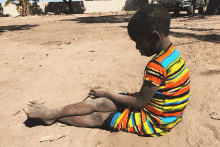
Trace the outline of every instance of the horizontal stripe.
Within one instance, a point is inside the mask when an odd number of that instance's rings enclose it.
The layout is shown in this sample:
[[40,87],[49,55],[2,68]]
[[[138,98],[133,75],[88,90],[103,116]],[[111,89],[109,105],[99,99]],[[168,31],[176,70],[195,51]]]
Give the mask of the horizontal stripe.
[[[168,79],[181,71],[185,66],[185,65],[184,61],[182,60],[180,61],[183,61],[183,63],[178,63],[178,65],[174,65],[167,70],[168,73],[167,78]],[[181,66],[181,64],[182,64],[182,65]],[[178,67],[175,67],[176,66]],[[179,69],[178,70],[178,68],[179,68]],[[174,71],[174,69],[175,69],[175,70]]]
[[174,121],[180,117],[170,116],[172,117],[163,117],[162,120],[163,123],[169,123]]
[[173,53],[169,56],[164,59],[161,63],[162,66],[166,69],[169,65],[170,64],[174,61],[179,57],[179,52],[175,49]]
[[182,74],[180,73],[183,73],[185,69],[186,71],[186,66],[184,66],[184,68],[178,73],[174,76],[168,79],[165,80],[169,82],[171,80],[176,78]]
[[174,46],[171,46],[167,51],[156,59],[157,61],[161,63],[163,60],[171,54],[172,54],[172,53],[174,50],[175,49]]

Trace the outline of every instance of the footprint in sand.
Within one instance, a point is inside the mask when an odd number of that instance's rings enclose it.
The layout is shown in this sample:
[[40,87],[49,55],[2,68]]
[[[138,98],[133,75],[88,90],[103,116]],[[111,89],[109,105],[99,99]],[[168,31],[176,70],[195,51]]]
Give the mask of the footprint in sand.
[[214,112],[210,114],[211,118],[213,119],[220,120],[220,113],[218,113]]

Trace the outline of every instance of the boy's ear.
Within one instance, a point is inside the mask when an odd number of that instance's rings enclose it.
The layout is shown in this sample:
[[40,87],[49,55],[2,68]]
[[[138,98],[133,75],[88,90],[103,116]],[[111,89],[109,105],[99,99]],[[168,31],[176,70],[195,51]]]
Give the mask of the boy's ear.
[[152,38],[156,43],[161,40],[161,38],[160,34],[156,31],[155,30],[152,34]]

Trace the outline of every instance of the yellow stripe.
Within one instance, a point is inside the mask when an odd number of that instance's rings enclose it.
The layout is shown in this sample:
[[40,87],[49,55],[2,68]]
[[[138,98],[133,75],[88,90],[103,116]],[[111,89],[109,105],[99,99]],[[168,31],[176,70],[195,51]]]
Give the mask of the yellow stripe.
[[171,99],[167,99],[166,98],[165,103],[172,103],[179,102],[183,101],[189,97],[189,93],[184,96],[179,98]]
[[128,128],[133,127],[133,125],[131,117],[130,116],[128,123]]
[[179,76],[171,80],[165,81],[166,85],[168,83],[174,83],[180,80],[184,75],[188,73],[188,69],[186,68]]
[[163,90],[167,88],[165,86],[161,86],[157,89],[159,90]]
[[164,131],[165,130],[159,129],[161,128],[154,127],[154,131],[155,129],[156,133],[160,133]]
[[116,121],[115,120],[114,128],[116,128],[118,124],[121,120],[125,112],[121,113],[123,114],[120,114]]
[[153,137],[157,137],[157,135],[153,134],[150,135]]
[[182,59],[180,55],[177,59],[167,66],[169,67],[165,68],[168,69],[172,67],[174,65],[179,62],[181,62],[181,58]]
[[[167,72],[167,76],[168,76],[172,74],[178,70],[184,63],[184,61],[180,55],[179,63],[178,61],[176,64],[175,60],[172,64],[172,66],[168,66],[170,67],[166,69],[168,69]],[[176,59],[176,61],[177,61],[177,60]]]
[[139,112],[135,112],[134,115],[134,117],[136,125],[142,124],[141,123],[141,113]]
[[154,98],[152,99],[158,102],[164,102],[164,99],[160,99]]
[[180,117],[175,121],[166,125],[167,124],[164,125],[159,126],[162,128],[166,128],[167,129],[172,128],[178,123],[181,121],[182,117]]
[[[162,110],[163,108],[163,106],[158,106],[160,105],[150,102],[148,103],[151,104],[157,107],[160,107],[158,108],[153,107],[156,108],[154,109]],[[159,108],[160,108],[161,109],[159,109]]]
[[176,106],[165,106],[164,108],[164,112],[173,111],[177,109],[177,110],[181,110],[186,106],[187,102],[184,103]]
[[169,133],[169,131],[163,131],[165,132],[161,132],[160,135],[165,135]]
[[149,127],[147,122],[146,122],[144,123],[143,124],[143,129],[146,135],[147,134],[152,134],[153,132],[152,133]]
[[161,102],[153,100],[153,102],[159,105],[163,105],[164,103],[164,99],[163,102]]

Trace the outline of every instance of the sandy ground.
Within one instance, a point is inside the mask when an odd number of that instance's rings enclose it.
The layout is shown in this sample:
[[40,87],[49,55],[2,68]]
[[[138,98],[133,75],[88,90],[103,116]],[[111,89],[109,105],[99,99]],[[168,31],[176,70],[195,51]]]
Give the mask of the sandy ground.
[[[220,112],[220,87],[220,70],[220,16],[214,16],[202,18],[196,16],[192,18],[182,15],[177,18],[172,17],[171,28],[171,39],[175,46],[180,52],[185,60],[190,72],[191,82],[191,91],[188,105],[184,113],[182,122],[177,125],[168,135],[157,138],[140,137],[135,134],[120,132],[116,132],[112,133],[106,130],[86,128],[79,128],[72,126],[67,126],[57,123],[51,126],[43,126],[39,123],[35,123],[28,121],[26,116],[22,109],[26,104],[29,99],[37,99],[46,106],[50,108],[54,108],[81,101],[86,97],[91,87],[95,85],[101,85],[107,87],[116,92],[127,91],[132,92],[139,91],[142,84],[142,80],[144,68],[150,58],[145,57],[141,57],[139,52],[135,48],[135,43],[131,41],[127,33],[126,28],[129,18],[133,15],[120,12],[117,14],[108,13],[104,14],[86,14],[66,16],[39,16],[11,18],[0,18],[0,68],[1,73],[0,84],[0,147],[34,147],[38,146],[65,147],[111,147],[115,146],[128,147],[144,146],[159,147],[209,147],[219,146],[220,142],[220,120],[212,119],[209,113],[216,112]],[[48,137],[52,141],[42,141]]]

